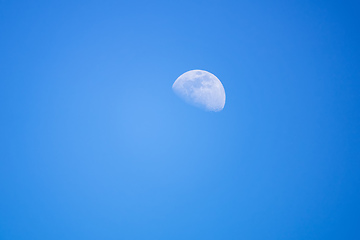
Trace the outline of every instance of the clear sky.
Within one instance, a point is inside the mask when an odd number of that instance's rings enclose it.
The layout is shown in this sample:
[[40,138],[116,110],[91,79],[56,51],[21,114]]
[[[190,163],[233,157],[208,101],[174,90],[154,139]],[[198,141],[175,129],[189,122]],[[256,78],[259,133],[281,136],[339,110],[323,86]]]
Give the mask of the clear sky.
[[[0,239],[121,239],[128,240],[147,239],[165,240],[196,239],[246,240],[313,239],[360,239],[360,32],[359,1],[151,1],[2,1],[0,8]],[[223,83],[226,93],[226,103],[223,111],[215,113],[202,111],[183,102],[172,92],[172,83],[183,73],[193,69],[202,69],[215,74]]]

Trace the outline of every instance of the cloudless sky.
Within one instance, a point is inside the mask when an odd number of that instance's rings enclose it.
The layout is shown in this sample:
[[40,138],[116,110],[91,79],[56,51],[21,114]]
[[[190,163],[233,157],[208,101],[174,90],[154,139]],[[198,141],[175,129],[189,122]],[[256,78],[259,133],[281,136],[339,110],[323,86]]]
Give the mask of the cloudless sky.
[[[82,1],[2,1],[0,7],[0,240],[21,239],[197,239],[267,239],[360,239],[360,6],[358,1]],[[173,93],[171,87],[178,76],[191,69],[202,69],[215,74],[223,83],[226,93],[226,103],[223,111],[216,113],[206,112],[186,104]]]

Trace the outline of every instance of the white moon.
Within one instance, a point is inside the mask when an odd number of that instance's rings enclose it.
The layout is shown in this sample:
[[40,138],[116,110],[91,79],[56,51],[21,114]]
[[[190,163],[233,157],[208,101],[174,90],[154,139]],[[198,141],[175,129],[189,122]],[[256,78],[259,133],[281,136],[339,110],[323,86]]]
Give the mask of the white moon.
[[208,111],[220,111],[224,108],[225,102],[226,97],[224,88],[220,80],[216,76],[209,72],[202,70],[193,70],[186,72],[177,78],[172,87],[173,91],[181,98],[190,104],[204,109]]

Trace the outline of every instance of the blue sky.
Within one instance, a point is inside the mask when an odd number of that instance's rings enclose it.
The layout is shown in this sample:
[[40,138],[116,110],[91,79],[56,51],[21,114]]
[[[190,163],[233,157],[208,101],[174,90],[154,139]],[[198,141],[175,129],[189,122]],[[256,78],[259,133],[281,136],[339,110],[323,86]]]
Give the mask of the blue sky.
[[[359,239],[360,203],[360,94],[359,2],[353,1],[75,1],[0,1],[0,144],[0,239],[273,239]],[[171,85],[182,73],[194,69],[203,69],[216,75],[223,83],[226,93],[225,109],[217,113],[205,112],[184,103],[172,92]]]

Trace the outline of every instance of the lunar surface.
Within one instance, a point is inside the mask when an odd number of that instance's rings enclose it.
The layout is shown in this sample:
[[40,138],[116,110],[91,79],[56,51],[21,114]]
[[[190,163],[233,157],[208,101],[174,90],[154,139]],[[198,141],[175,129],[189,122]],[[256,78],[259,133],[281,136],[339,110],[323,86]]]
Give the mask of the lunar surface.
[[188,103],[194,106],[198,107],[207,111],[212,111],[216,112],[220,111],[224,108],[225,102],[226,97],[224,88],[220,80],[216,76],[209,72],[202,70],[192,70],[187,72],[186,72],[177,78],[172,87],[173,91],[182,99]]

